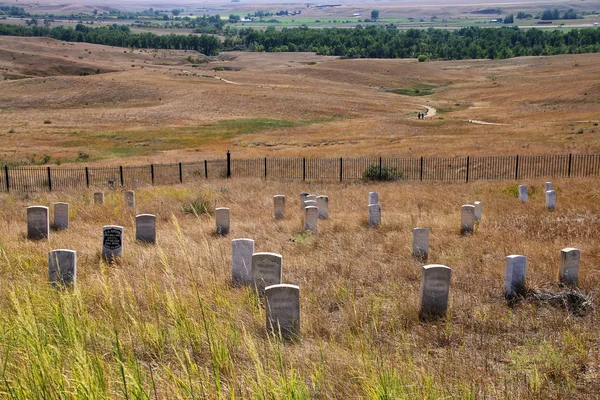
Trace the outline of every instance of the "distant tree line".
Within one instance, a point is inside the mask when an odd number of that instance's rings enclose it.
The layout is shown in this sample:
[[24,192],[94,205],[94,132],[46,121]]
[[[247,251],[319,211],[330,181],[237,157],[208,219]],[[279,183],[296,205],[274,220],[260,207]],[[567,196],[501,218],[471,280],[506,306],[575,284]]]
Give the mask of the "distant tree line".
[[149,32],[139,33],[132,33],[128,27],[123,25],[116,25],[94,28],[79,24],[75,28],[59,26],[51,28],[44,26],[25,27],[16,25],[0,24],[0,35],[23,36],[42,36],[70,42],[83,42],[113,46],[152,49],[163,49],[194,50],[207,55],[217,55],[221,47],[221,42],[217,37],[210,35],[158,35]]
[[23,7],[9,6],[4,6],[0,5],[0,15],[6,15],[16,17],[21,17],[30,16],[30,14],[25,11]]
[[250,28],[229,28],[224,30],[224,42],[212,35],[158,35],[151,33],[132,33],[128,27],[115,25],[109,27],[93,28],[79,24],[75,29],[62,27],[28,27],[0,24],[0,35],[27,36],[46,36],[65,41],[84,42],[125,47],[195,50],[208,55],[213,55],[223,50],[236,50],[264,52],[315,52],[321,55],[338,56],[349,58],[416,58],[423,54],[428,59],[454,60],[467,59],[501,59],[519,56],[591,53],[600,51],[600,29],[591,28],[575,29],[568,31],[531,29],[523,30],[516,27],[505,27],[497,29],[470,27],[454,31],[434,29],[401,31],[392,26],[380,27],[375,26],[365,27],[358,26],[354,29],[332,28],[323,29],[293,28],[257,30]]

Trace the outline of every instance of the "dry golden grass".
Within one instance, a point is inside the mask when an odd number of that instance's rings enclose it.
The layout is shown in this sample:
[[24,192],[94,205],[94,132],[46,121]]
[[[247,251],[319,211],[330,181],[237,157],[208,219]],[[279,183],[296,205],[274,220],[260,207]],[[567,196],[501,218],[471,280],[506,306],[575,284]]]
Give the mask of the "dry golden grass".
[[[74,162],[80,150],[89,154],[91,161],[107,164],[190,161],[222,155],[228,148],[238,157],[271,156],[446,156],[569,153],[600,153],[600,138],[598,134],[600,54],[518,58],[500,61],[485,60],[418,63],[414,60],[345,60],[300,53],[231,53],[194,67],[184,59],[192,52],[176,51],[127,50],[83,43],[64,43],[43,38],[3,38],[0,47],[0,75],[10,79],[29,76],[34,78],[0,81],[0,139],[3,143],[0,160],[15,163],[39,162],[44,154],[51,155],[51,161]],[[248,126],[244,133],[228,134],[218,131],[223,122],[233,120],[235,124]],[[395,89],[412,91],[424,87],[432,87],[433,95],[407,96],[390,92]],[[252,127],[257,118],[287,122],[283,128]],[[437,109],[437,116],[420,121],[415,117],[425,104]],[[91,69],[109,73],[87,76],[72,76]],[[505,125],[477,125],[467,121],[476,120]]]
[[[527,181],[533,190],[529,204],[519,204],[513,182],[461,184],[354,184],[294,183],[231,179],[168,187],[138,189],[136,213],[156,213],[159,222],[157,247],[134,243],[133,211],[125,209],[122,192],[108,192],[105,206],[92,205],[92,191],[2,196],[0,215],[0,279],[4,284],[0,296],[0,363],[3,367],[0,394],[13,398],[69,397],[88,398],[404,398],[596,398],[599,391],[598,313],[577,317],[560,308],[524,302],[511,309],[502,296],[505,255],[528,255],[528,286],[556,291],[560,249],[571,246],[581,248],[580,289],[598,298],[600,249],[598,245],[600,194],[595,180],[558,180],[554,182],[559,198],[556,212],[545,211],[542,181]],[[282,344],[265,334],[264,310],[249,288],[230,286],[230,240],[243,237],[254,238],[257,250],[283,254],[283,280],[301,287],[302,343]],[[451,266],[450,310],[445,320],[424,324],[418,321],[420,268],[410,255],[411,227],[431,227],[430,262]],[[68,231],[52,232],[49,241],[26,241],[25,206],[50,205],[58,200],[71,203],[71,226]],[[75,292],[55,292],[47,285],[47,251],[65,247],[78,251],[78,283]],[[298,194],[303,191],[330,195],[330,220],[320,221],[318,235],[300,235],[301,221]],[[214,217],[184,214],[180,206],[200,197],[232,211],[232,230],[228,237],[214,237]],[[115,223],[125,226],[125,256],[119,265],[106,266],[99,258],[101,226]],[[459,235],[460,205],[477,200],[483,201],[483,220],[472,237]],[[367,192],[379,191],[384,223],[378,230],[366,227]],[[287,195],[287,215],[284,221],[274,221],[272,196],[276,194]]]

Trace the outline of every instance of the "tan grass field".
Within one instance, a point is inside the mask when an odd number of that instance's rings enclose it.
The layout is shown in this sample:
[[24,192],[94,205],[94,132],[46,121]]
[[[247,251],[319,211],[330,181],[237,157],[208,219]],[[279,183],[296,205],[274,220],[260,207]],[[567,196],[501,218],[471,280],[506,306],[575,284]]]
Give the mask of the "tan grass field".
[[[534,399],[597,398],[600,388],[599,318],[595,310],[579,317],[558,306],[525,301],[511,308],[502,297],[505,255],[522,254],[528,257],[527,283],[531,289],[556,291],[561,248],[581,248],[580,289],[599,299],[599,191],[594,179],[555,180],[559,206],[555,212],[545,211],[541,181],[530,181],[531,202],[521,205],[515,195],[516,184],[508,182],[461,184],[309,184],[232,179],[169,187],[139,188],[135,210],[125,209],[122,191],[107,192],[105,206],[93,206],[92,191],[1,196],[0,237],[0,334],[1,396],[9,398],[296,398],[370,398],[374,399],[507,398]],[[255,251],[269,251],[283,254],[283,281],[301,286],[301,343],[282,343],[266,334],[264,309],[250,288],[230,286],[231,239],[243,237],[255,239]],[[422,324],[418,319],[421,265],[410,256],[411,228],[419,226],[431,228],[430,261],[452,267],[449,313],[444,320]],[[48,241],[26,241],[25,206],[50,205],[58,200],[71,203],[71,229],[52,233]],[[60,248],[76,249],[78,260],[76,291],[53,291],[47,283],[47,251]],[[298,195],[302,190],[330,196],[330,219],[320,222],[318,235],[302,235]],[[125,248],[122,263],[108,266],[99,259],[101,227],[115,223],[125,227]],[[232,209],[232,232],[226,237],[214,236],[214,216],[185,214],[180,207],[196,199]],[[158,246],[135,244],[133,215],[150,212],[158,215]],[[460,205],[477,200],[483,201],[483,219],[472,237],[459,235]],[[377,229],[367,228],[367,192],[379,191],[384,224]],[[287,195],[287,214],[284,221],[273,220],[273,194]]]
[[[0,80],[0,151],[0,160],[15,164],[39,163],[47,153],[51,163],[92,162],[110,164],[189,161],[220,156],[229,148],[236,157],[273,156],[441,156],[590,153],[600,153],[598,123],[600,112],[599,54],[519,58],[500,61],[485,60],[418,63],[414,60],[343,60],[303,53],[228,53],[194,66],[186,58],[193,52],[175,51],[131,50],[81,43],[65,43],[44,38],[23,38],[3,37],[0,43]],[[426,106],[435,108],[438,114],[421,121],[415,115]],[[468,121],[490,122],[499,125],[480,125]],[[81,151],[90,158],[77,158]]]

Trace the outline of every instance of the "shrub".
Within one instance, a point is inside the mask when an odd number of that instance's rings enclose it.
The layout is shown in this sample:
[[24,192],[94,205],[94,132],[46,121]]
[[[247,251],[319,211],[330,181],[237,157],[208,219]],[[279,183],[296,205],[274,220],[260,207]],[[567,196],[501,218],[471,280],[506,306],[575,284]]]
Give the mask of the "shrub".
[[419,54],[418,61],[419,62],[423,62],[427,61],[427,56],[422,54],[420,56]]
[[373,164],[364,171],[362,175],[363,180],[368,181],[387,181],[400,180],[404,179],[403,174],[394,167],[382,167],[380,172],[379,165]]
[[214,208],[211,203],[210,199],[206,196],[201,195],[197,198],[187,203],[182,204],[181,208],[182,212],[188,214],[192,214],[198,216],[203,214],[212,215],[214,214]]
[[44,120],[44,122],[42,123],[47,124],[51,124],[51,120]]
[[88,154],[84,152],[80,151],[78,154],[78,159],[85,160],[89,159],[89,154]]

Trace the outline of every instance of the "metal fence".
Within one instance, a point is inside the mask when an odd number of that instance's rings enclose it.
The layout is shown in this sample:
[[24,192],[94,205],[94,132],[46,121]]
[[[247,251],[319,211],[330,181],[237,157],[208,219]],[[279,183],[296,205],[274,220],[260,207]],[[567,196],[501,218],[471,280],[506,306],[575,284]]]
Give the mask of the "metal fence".
[[59,190],[91,187],[118,186],[132,187],[133,181],[147,185],[168,185],[204,179],[217,179],[233,177],[251,177],[287,180],[320,181],[395,180],[430,181],[454,181],[497,180],[564,177],[600,177],[600,155],[581,155],[509,156],[434,158],[327,158],[323,159],[305,158],[263,158],[241,159],[235,158],[228,152],[226,158],[189,163],[157,164],[137,166],[99,167],[4,167],[0,177],[0,192],[18,191],[22,192]]

